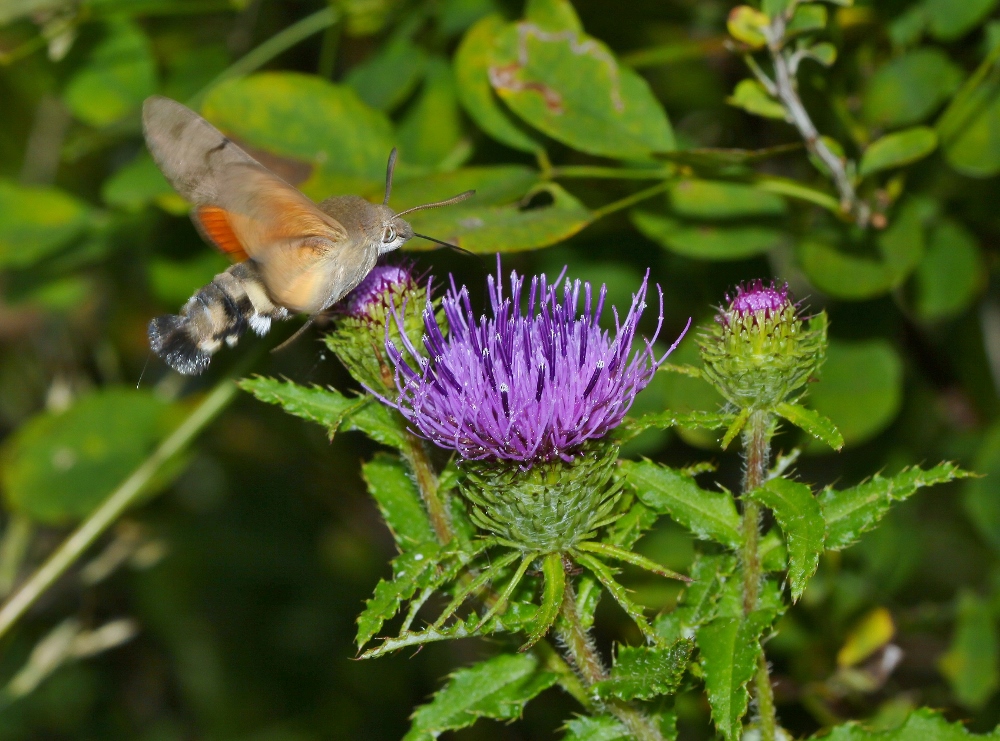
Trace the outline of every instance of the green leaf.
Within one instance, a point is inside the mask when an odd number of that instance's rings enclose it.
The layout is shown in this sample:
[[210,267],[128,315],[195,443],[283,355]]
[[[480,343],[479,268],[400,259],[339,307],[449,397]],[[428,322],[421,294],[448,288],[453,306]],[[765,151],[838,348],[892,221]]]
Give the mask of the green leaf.
[[381,628],[385,621],[393,618],[398,612],[403,602],[411,598],[418,588],[422,588],[434,582],[437,561],[441,547],[432,542],[427,542],[416,548],[403,552],[393,562],[393,577],[390,581],[380,580],[376,587],[372,598],[366,601],[365,610],[357,617],[358,630],[355,643],[360,650]]
[[1000,424],[994,424],[984,436],[975,458],[973,470],[983,476],[966,483],[963,506],[969,518],[985,541],[995,549],[1000,550],[1000,472]]
[[702,490],[693,479],[667,467],[648,461],[621,461],[622,471],[630,485],[634,487],[640,500],[655,511],[666,514],[700,538],[715,541],[737,549],[740,544],[740,519],[730,493]]
[[[51,525],[64,525],[85,517],[143,462],[176,421],[177,409],[158,398],[151,392],[112,387],[79,398],[65,411],[59,413],[47,412],[32,417],[7,438],[0,449],[0,481],[7,504],[13,510],[38,522]],[[155,485],[162,486],[169,482],[160,477]]]
[[626,701],[636,699],[648,700],[661,695],[670,695],[677,691],[694,648],[693,641],[682,639],[667,647],[620,647],[608,679],[598,682],[592,687],[592,691],[603,700],[615,697]]
[[423,76],[427,59],[426,52],[405,35],[393,39],[380,48],[378,52],[360,64],[351,68],[344,78],[344,83],[353,89],[362,101],[373,108],[388,112],[397,108],[413,93]]
[[105,36],[92,50],[86,62],[67,82],[63,97],[66,104],[77,119],[95,127],[106,126],[139,109],[144,99],[157,91],[156,66],[150,43],[139,26],[122,17],[105,23]]
[[862,111],[865,118],[872,125],[892,128],[916,124],[928,117],[957,90],[963,77],[962,69],[954,64],[943,51],[935,48],[921,48],[892,59],[876,71],[869,81],[864,93]]
[[454,59],[455,74],[460,102],[473,121],[487,134],[498,141],[520,151],[535,153],[542,151],[542,147],[504,107],[499,101],[490,84],[490,69],[494,45],[497,37],[507,24],[500,15],[491,15],[477,22],[466,34],[456,52]]
[[750,185],[739,183],[686,178],[673,182],[668,192],[671,205],[674,212],[683,217],[701,219],[731,219],[751,217],[783,216],[787,210],[785,202],[783,198]]
[[678,601],[677,607],[671,612],[660,615],[655,622],[655,630],[666,642],[673,643],[681,639],[689,639],[694,637],[698,629],[710,621],[715,617],[716,605],[722,593],[724,584],[733,579],[736,566],[735,558],[728,555],[708,555],[698,553],[691,567],[692,582],[685,589]]
[[922,5],[928,19],[931,33],[934,37],[942,41],[952,41],[958,39],[979,26],[997,5],[997,0],[965,0],[956,3],[949,0],[924,0]]
[[401,552],[426,543],[435,541],[435,535],[418,490],[405,464],[397,457],[379,453],[372,460],[362,464],[362,475]]
[[384,182],[387,158],[394,143],[392,124],[384,114],[366,105],[349,86],[331,83],[319,77],[289,72],[268,72],[222,82],[209,92],[202,105],[202,114],[224,132],[270,153],[299,160],[311,168],[313,174],[299,187],[310,196],[323,199],[332,193],[359,192],[372,183]]
[[615,580],[614,576],[617,571],[608,566],[601,560],[587,553],[576,551],[573,556],[574,560],[593,574],[636,625],[640,631],[649,641],[658,642],[659,637],[645,618],[644,609],[630,598],[627,590]]
[[1000,739],[1000,731],[982,735],[969,733],[961,723],[950,723],[937,711],[926,708],[921,708],[912,712],[903,724],[893,730],[873,731],[854,721],[840,725],[809,738],[818,741],[969,741],[976,739]]
[[939,668],[948,680],[956,699],[964,706],[976,710],[982,707],[1000,686],[1000,669],[998,665],[998,652],[1000,645],[994,612],[989,602],[968,591],[962,591],[958,601],[958,617],[954,635],[948,651],[939,659]]
[[29,266],[56,252],[84,232],[90,220],[90,213],[87,206],[72,196],[56,188],[18,185],[12,182],[0,179],[0,268],[19,268]]
[[529,627],[527,642],[519,649],[525,651],[544,637],[555,622],[559,614],[566,586],[566,577],[561,554],[557,553],[549,553],[542,559],[542,574],[544,580],[542,598],[537,615]]
[[341,428],[345,431],[361,431],[377,442],[401,450],[406,448],[405,425],[398,413],[391,410],[369,396],[365,402],[356,409],[349,411],[345,416]]
[[137,211],[152,202],[171,214],[186,215],[190,206],[177,194],[166,180],[148,152],[142,152],[104,181],[101,190],[102,199],[107,205],[131,211]]
[[728,427],[734,421],[734,416],[730,414],[703,412],[699,411],[680,413],[668,410],[663,412],[648,414],[638,418],[626,418],[623,424],[618,429],[617,435],[621,438],[628,439],[648,429],[666,429],[677,426],[690,427],[696,427],[704,429],[720,429]]
[[817,569],[820,555],[824,547],[826,525],[821,508],[807,485],[782,478],[769,480],[762,488],[750,492],[746,495],[762,504],[772,511],[785,536],[788,560],[788,575],[793,603],[797,602],[804,591],[806,585]]
[[937,127],[946,160],[957,171],[967,176],[976,178],[991,177],[1000,171],[1000,78],[997,73],[1000,60],[1000,47],[995,47],[954,98],[937,123]]
[[525,19],[548,31],[569,31],[578,33],[583,31],[583,26],[570,0],[528,0],[524,11]]
[[[832,421],[842,436],[846,446],[852,446],[873,438],[888,426],[898,414],[902,402],[903,388],[903,364],[895,348],[885,340],[878,339],[858,342],[830,341],[818,384],[811,385],[809,392],[810,405],[816,412]],[[824,449],[817,444],[812,449],[818,451]]]
[[480,717],[498,720],[512,720],[521,717],[525,704],[557,681],[557,674],[541,669],[538,659],[530,653],[499,655],[452,674],[444,687],[435,694],[431,702],[416,709],[412,717],[412,726],[404,741],[413,741],[427,737],[435,737],[442,732],[472,726]]
[[702,260],[727,260],[744,259],[765,253],[781,245],[786,239],[785,233],[779,229],[756,225],[719,226],[710,224],[687,222],[643,210],[634,210],[629,214],[635,227],[648,238],[662,245],[676,254]]
[[787,25],[786,32],[787,36],[821,30],[826,27],[828,16],[826,7],[818,3],[799,4],[795,9],[793,16]]
[[[484,254],[530,250],[550,245],[567,239],[590,224],[592,216],[582,203],[555,183],[548,183],[537,191],[552,197],[548,204],[523,206],[516,204],[497,206],[462,205],[420,212],[413,215],[411,222],[415,230],[457,245],[471,252]],[[410,242],[411,248],[437,249],[433,243],[422,245]]]
[[331,439],[344,421],[347,416],[358,410],[367,403],[366,397],[348,397],[333,389],[316,386],[308,387],[299,385],[289,381],[263,377],[256,377],[239,381],[239,386],[262,402],[279,405],[288,413],[321,425],[326,429]]
[[439,167],[455,156],[457,148],[461,148],[457,155],[472,153],[468,141],[463,143],[463,128],[451,66],[444,59],[436,57],[428,61],[426,75],[420,95],[414,104],[409,107],[398,129],[401,161],[429,167]]
[[958,316],[969,308],[986,283],[986,274],[977,237],[957,221],[945,218],[931,230],[926,254],[914,274],[916,293],[913,306],[920,317],[929,321],[938,321]]
[[630,739],[634,736],[618,719],[610,715],[598,715],[594,716],[579,716],[567,722],[566,726],[567,732],[561,741],[616,741],[620,739]]
[[636,158],[674,150],[674,137],[665,113],[644,79],[632,70],[621,65],[607,46],[597,39],[571,31],[551,32],[529,22],[508,25],[497,37],[489,70],[491,84],[503,101],[526,122],[555,139],[584,152],[611,157]]
[[784,121],[788,117],[783,105],[772,97],[764,86],[758,80],[749,78],[740,81],[736,86],[732,95],[725,101],[730,105],[744,110],[755,115]]
[[803,149],[802,144],[790,143],[761,149],[753,150],[729,148],[697,148],[677,150],[659,155],[658,158],[677,163],[689,165],[696,168],[724,170],[730,168],[762,161]]
[[[476,207],[509,204],[522,198],[539,180],[538,172],[532,168],[519,165],[497,165],[472,167],[402,179],[394,183],[390,205],[398,211],[436,201],[443,200],[470,189],[476,191],[475,197],[467,204]],[[366,195],[381,197],[383,189],[377,188]]]
[[773,615],[757,610],[746,618],[718,618],[697,630],[697,642],[713,721],[718,731],[729,741],[739,738],[742,731],[741,720],[747,711],[749,696],[746,686],[755,673],[761,649],[759,641],[761,634],[770,624]]
[[835,425],[827,418],[810,409],[797,404],[782,402],[776,408],[777,413],[782,417],[817,439],[825,443],[835,450],[840,450],[844,444],[843,437]]
[[972,476],[953,464],[945,462],[926,470],[917,467],[907,468],[895,476],[887,477],[877,474],[869,480],[852,488],[838,491],[828,487],[820,494],[819,499],[827,529],[826,548],[830,550],[840,550],[852,544],[865,532],[872,529],[886,513],[893,502],[903,501],[913,495],[918,489]]
[[764,13],[749,6],[741,5],[732,9],[727,19],[727,29],[732,37],[753,49],[763,48],[767,43],[765,32],[770,22],[770,18]]
[[867,147],[861,159],[860,170],[861,177],[867,177],[873,173],[910,164],[926,157],[937,148],[938,136],[934,129],[924,126],[917,126],[884,136]]

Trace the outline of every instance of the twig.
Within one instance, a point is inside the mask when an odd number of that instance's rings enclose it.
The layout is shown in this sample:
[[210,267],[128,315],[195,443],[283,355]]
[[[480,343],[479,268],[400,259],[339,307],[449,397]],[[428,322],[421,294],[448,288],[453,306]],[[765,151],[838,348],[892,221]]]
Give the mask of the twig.
[[[808,150],[821,160],[830,172],[840,197],[840,207],[843,212],[851,215],[859,226],[865,227],[869,224],[871,213],[870,206],[859,198],[842,160],[828,147],[821,137],[799,96],[794,71],[784,48],[787,17],[785,13],[777,13],[766,30],[769,51],[775,71],[775,80],[770,80],[752,64],[751,69],[761,81],[782,103],[792,124],[797,128],[805,143]],[[761,79],[762,74],[767,82]]]

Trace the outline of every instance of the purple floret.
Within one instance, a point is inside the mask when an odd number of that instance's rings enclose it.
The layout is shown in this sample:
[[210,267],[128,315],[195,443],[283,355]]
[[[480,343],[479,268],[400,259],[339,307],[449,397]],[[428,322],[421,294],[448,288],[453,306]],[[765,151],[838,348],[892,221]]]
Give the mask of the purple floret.
[[732,298],[727,294],[726,298],[730,303],[729,310],[737,312],[742,315],[764,311],[767,316],[783,311],[790,304],[787,284],[782,285],[779,289],[773,281],[769,286],[765,286],[762,280],[758,279],[745,285],[737,285],[735,294]]
[[[464,459],[493,458],[519,462],[523,466],[558,457],[571,461],[583,442],[602,437],[619,425],[636,397],[680,340],[680,336],[663,357],[657,358],[652,347],[663,321],[661,290],[657,332],[633,353],[632,346],[637,324],[646,304],[648,271],[623,322],[614,308],[615,336],[599,327],[607,289],[602,285],[595,304],[589,282],[565,280],[560,300],[558,288],[562,275],[550,286],[545,275],[532,278],[525,313],[520,310],[524,279],[511,272],[511,297],[504,297],[498,261],[498,276],[487,279],[493,316],[475,318],[466,286],[458,290],[453,282],[441,302],[449,327],[448,337],[443,336],[429,302],[424,312],[425,330],[423,344],[430,358],[424,358],[403,334],[404,349],[416,360],[412,366],[388,339],[385,347],[393,364],[399,396],[396,406],[418,432],[441,447],[454,450]],[[577,313],[582,296],[583,312]]]

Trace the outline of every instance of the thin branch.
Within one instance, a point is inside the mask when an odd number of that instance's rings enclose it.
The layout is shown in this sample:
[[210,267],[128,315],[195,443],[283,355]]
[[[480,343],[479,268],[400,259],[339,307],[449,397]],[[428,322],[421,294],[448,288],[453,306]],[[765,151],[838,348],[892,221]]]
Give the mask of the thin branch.
[[869,206],[859,198],[842,160],[825,144],[799,96],[795,76],[784,50],[786,24],[787,20],[785,13],[776,13],[768,30],[768,49],[774,66],[776,94],[788,113],[790,121],[798,130],[810,152],[820,159],[829,170],[839,194],[841,211],[851,215],[859,226],[866,227],[870,221],[871,211]]

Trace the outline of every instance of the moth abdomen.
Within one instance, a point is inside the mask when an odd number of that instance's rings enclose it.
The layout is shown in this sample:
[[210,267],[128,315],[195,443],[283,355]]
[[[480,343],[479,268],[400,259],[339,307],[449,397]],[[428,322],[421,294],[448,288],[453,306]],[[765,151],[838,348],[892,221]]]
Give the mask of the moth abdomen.
[[206,369],[213,355],[225,344],[232,348],[249,327],[258,335],[264,335],[269,331],[272,320],[288,318],[288,311],[272,301],[265,290],[256,265],[252,259],[232,266],[194,294],[182,308],[179,315],[166,315],[155,318],[150,322],[148,333],[151,349],[169,365],[184,375],[198,375]]

